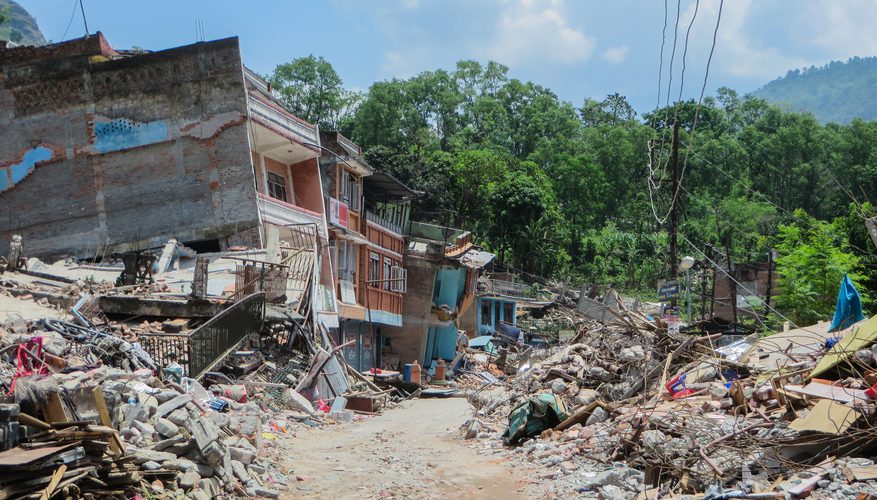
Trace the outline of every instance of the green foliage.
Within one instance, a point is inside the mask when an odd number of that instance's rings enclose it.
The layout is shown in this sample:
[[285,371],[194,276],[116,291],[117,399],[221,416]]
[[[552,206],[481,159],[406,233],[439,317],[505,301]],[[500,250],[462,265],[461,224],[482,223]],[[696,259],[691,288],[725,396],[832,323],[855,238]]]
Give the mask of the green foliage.
[[[851,252],[845,235],[841,229],[842,223],[818,221],[800,209],[795,211],[796,221],[788,225],[781,225],[776,238],[778,285],[782,292],[777,302],[778,307],[790,314],[792,320],[801,325],[811,324],[818,320],[830,317],[833,311],[840,282],[845,272],[857,286],[866,279],[861,270],[861,259]],[[860,292],[863,296],[863,303],[867,303],[868,294],[858,286]]]
[[[452,70],[427,71],[410,78],[375,82],[357,101],[344,91],[340,80],[327,61],[309,56],[278,67],[271,81],[293,111],[314,122],[336,125],[361,145],[369,163],[425,194],[414,202],[415,219],[472,230],[479,244],[496,253],[502,261],[526,272],[576,281],[611,284],[620,289],[653,292],[657,279],[668,277],[668,224],[659,222],[669,207],[669,141],[674,119],[681,123],[683,188],[680,192],[680,253],[700,258],[699,249],[721,265],[765,262],[773,249],[777,250],[782,283],[778,305],[802,323],[829,317],[841,275],[846,270],[865,289],[877,287],[877,256],[861,221],[874,211],[866,199],[877,191],[877,123],[854,120],[848,125],[822,125],[810,114],[785,111],[757,98],[722,87],[700,105],[690,100],[637,117],[627,100],[617,93],[600,100],[587,98],[578,110],[541,85],[510,78],[506,67],[493,62],[460,61]],[[647,182],[650,153],[658,166],[655,176],[663,187],[650,194]],[[864,201],[848,211],[851,196]]]
[[845,62],[833,61],[825,66],[791,70],[785,76],[770,82],[753,94],[788,110],[811,112],[823,123],[849,123],[856,118],[867,120],[877,120],[877,103],[873,96],[874,79],[877,75],[877,57],[852,57]]
[[268,79],[276,93],[290,111],[309,122],[333,129],[339,129],[349,110],[355,106],[360,96],[355,93],[344,90],[342,80],[330,63],[321,57],[310,56],[298,58],[288,63],[278,65]]

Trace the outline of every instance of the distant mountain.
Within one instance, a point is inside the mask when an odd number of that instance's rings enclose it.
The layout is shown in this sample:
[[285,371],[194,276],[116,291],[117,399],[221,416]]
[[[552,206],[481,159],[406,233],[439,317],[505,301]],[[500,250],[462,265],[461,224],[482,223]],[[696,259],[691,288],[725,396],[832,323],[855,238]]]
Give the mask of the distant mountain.
[[789,71],[785,76],[772,81],[751,94],[788,110],[799,111],[809,111],[822,122],[849,123],[852,119],[877,120],[877,57],[854,57],[845,62],[834,61],[824,66]]
[[8,9],[9,20],[6,23],[0,24],[0,40],[6,40],[14,42],[21,45],[43,45],[47,43],[37,24],[35,19],[22,7],[16,2],[12,0],[0,0],[0,10],[4,11]]

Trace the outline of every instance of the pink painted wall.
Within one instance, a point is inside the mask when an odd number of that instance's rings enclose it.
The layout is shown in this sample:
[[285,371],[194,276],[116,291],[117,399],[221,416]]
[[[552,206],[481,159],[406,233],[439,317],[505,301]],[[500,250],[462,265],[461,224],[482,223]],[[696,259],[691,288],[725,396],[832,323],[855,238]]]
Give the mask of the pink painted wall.
[[292,182],[295,195],[296,204],[306,209],[320,214],[324,214],[324,205],[321,190],[321,185],[317,159],[311,159],[291,165],[292,177]]

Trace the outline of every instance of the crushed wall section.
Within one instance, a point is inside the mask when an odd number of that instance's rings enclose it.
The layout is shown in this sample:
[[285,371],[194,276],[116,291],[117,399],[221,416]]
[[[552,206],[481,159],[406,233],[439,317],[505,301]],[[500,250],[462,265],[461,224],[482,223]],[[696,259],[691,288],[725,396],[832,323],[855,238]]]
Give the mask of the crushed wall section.
[[258,210],[246,121],[247,103],[238,40],[233,38],[185,46],[121,59],[100,35],[48,47],[0,48],[0,179],[0,254],[13,233],[22,233],[27,256],[92,255],[109,243],[108,252],[159,246],[172,236],[182,241],[217,239],[224,245],[230,236],[259,227]]

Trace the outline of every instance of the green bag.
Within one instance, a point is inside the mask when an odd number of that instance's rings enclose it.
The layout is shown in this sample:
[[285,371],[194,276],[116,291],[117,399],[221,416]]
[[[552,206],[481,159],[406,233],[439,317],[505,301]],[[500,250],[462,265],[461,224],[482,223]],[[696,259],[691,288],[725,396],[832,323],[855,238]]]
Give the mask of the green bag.
[[509,445],[514,445],[528,438],[534,437],[547,429],[553,428],[568,417],[563,400],[554,394],[541,394],[530,398],[518,404],[509,414],[509,425],[503,436],[504,442]]

